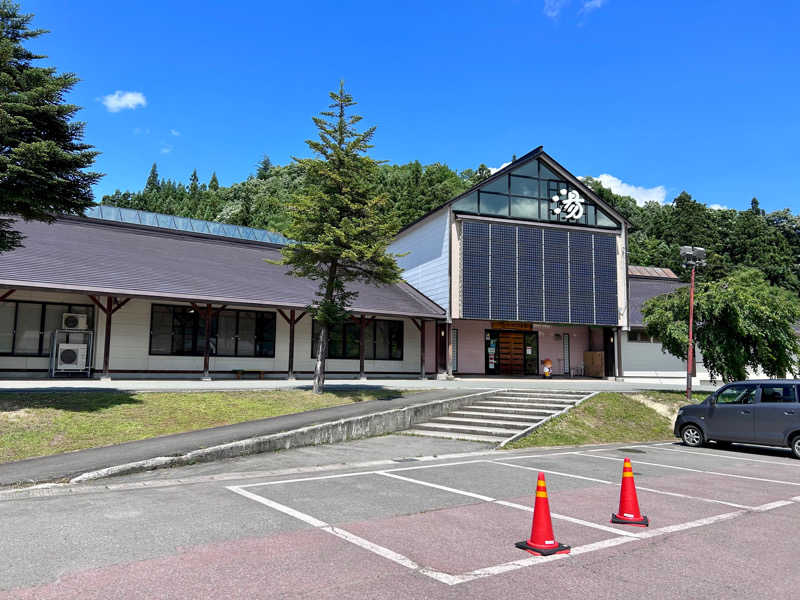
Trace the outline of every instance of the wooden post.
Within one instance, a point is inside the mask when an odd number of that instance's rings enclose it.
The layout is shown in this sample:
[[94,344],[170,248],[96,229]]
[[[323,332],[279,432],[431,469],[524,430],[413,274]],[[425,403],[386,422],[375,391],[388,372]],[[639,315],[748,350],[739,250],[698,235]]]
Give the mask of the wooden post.
[[120,301],[111,296],[107,296],[105,306],[93,295],[89,295],[89,297],[105,316],[104,354],[103,359],[103,367],[101,377],[105,379],[110,378],[110,344],[112,320],[112,315],[130,301],[130,297]]
[[288,355],[287,376],[287,380],[295,380],[294,367],[295,328],[295,325],[303,318],[306,313],[305,310],[296,316],[296,309],[290,309],[288,317],[284,310],[278,309],[278,312],[287,323],[289,326],[289,344]]
[[362,313],[359,319],[360,334],[359,343],[360,341],[359,355],[359,359],[360,363],[359,368],[359,377],[362,381],[366,379],[365,368],[365,318]]
[[425,322],[422,318],[418,320],[413,318],[411,320],[420,332],[420,379],[426,379],[425,350]]

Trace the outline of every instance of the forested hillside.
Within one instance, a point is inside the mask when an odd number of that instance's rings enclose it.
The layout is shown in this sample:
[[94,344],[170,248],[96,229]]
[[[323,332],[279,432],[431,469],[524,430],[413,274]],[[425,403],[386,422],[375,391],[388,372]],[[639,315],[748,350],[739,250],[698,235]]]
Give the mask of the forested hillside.
[[[680,262],[678,247],[682,245],[702,246],[709,252],[708,266],[698,272],[700,280],[713,280],[728,275],[740,267],[754,267],[763,271],[770,283],[800,293],[800,216],[786,209],[765,214],[754,197],[748,210],[712,209],[683,191],[671,203],[638,205],[633,198],[616,195],[588,176],[583,181],[630,221],[629,262],[635,265],[670,267],[684,279],[687,274]],[[302,189],[304,182],[302,170],[297,164],[273,165],[266,156],[259,164],[256,173],[246,180],[227,187],[220,186],[214,174],[208,183],[199,183],[195,170],[186,184],[160,178],[154,163],[143,190],[136,192],[116,192],[103,198],[105,204],[249,226],[283,232],[287,224],[286,206],[289,198]],[[399,222],[406,225],[489,176],[490,170],[484,165],[458,173],[442,163],[423,165],[417,161],[402,165],[380,165],[374,193],[387,195]]]

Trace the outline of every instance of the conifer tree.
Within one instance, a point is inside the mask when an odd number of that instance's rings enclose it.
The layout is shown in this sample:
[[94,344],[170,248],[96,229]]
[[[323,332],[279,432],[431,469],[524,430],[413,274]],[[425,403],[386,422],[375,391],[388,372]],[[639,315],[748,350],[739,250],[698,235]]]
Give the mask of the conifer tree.
[[[33,62],[47,57],[28,51],[22,44],[43,34],[45,30],[29,28],[33,15],[20,13],[18,5],[8,0],[0,0],[0,213],[17,216],[27,220],[51,221],[56,213],[80,214],[94,201],[91,187],[102,175],[88,170],[98,153],[82,141],[85,125],[72,119],[80,107],[64,102],[64,97],[79,80],[73,73],[58,74],[55,68],[35,66]],[[0,219],[0,252],[21,245],[21,235],[12,229],[13,219]]]
[[314,393],[323,393],[325,378],[325,363],[330,329],[348,319],[347,309],[356,295],[346,284],[357,281],[373,284],[389,284],[399,280],[400,272],[394,256],[387,254],[387,248],[398,228],[386,197],[374,194],[374,181],[379,163],[366,155],[375,131],[375,126],[360,132],[355,126],[363,117],[348,114],[350,108],[356,104],[341,82],[338,92],[331,92],[329,110],[312,119],[319,130],[319,139],[305,142],[317,157],[296,160],[305,170],[308,185],[307,190],[292,199],[289,214],[290,221],[287,231],[290,238],[299,241],[283,248],[283,263],[289,267],[291,274],[320,282],[316,302],[308,309],[320,325],[313,387]]
[[150,192],[157,192],[160,187],[160,182],[157,168],[157,164],[154,162],[151,168],[145,187],[145,191]]
[[213,172],[210,180],[208,184],[208,189],[214,192],[218,191],[220,186],[219,187],[219,182],[217,177],[216,172]]
[[189,193],[194,199],[198,195],[199,191],[199,180],[196,169],[194,169],[190,177]]

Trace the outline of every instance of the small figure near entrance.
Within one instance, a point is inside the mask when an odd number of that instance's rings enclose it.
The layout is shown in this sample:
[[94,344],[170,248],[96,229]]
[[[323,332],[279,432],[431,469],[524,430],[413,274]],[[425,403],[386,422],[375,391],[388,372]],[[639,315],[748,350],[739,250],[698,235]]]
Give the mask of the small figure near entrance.
[[550,378],[552,374],[552,362],[549,358],[542,361],[543,369],[543,378]]

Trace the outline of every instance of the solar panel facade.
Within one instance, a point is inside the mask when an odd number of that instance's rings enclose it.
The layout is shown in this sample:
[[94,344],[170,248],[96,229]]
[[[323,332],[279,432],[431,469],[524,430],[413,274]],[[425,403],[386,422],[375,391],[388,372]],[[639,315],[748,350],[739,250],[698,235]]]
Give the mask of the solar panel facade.
[[465,318],[489,318],[489,227],[488,223],[464,222],[463,227],[462,269],[463,277],[462,291],[463,305],[463,314]]
[[462,227],[462,317],[474,319],[495,319],[558,323],[618,325],[616,236],[599,233],[465,220]]
[[490,232],[491,264],[491,289],[490,318],[508,320],[517,318],[516,254],[516,227],[512,225],[502,225],[492,224]]

